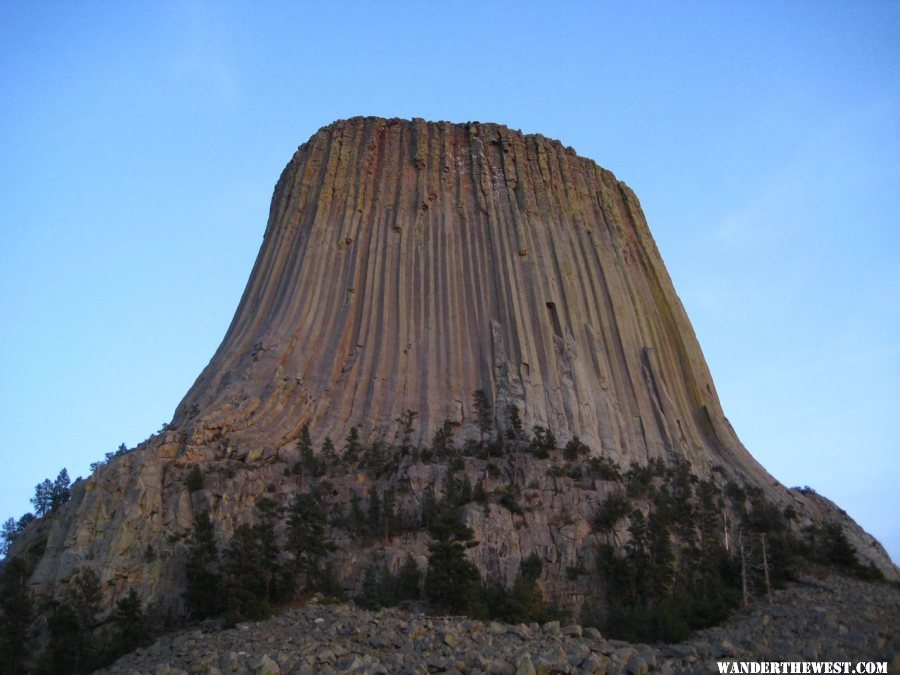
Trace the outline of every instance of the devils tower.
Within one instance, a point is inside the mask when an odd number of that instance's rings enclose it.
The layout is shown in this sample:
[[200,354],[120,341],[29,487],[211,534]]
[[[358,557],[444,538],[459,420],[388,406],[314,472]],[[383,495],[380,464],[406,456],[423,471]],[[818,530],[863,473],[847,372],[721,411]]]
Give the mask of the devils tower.
[[[297,150],[277,182],[260,251],[235,315],[221,345],[161,433],[74,483],[70,502],[27,528],[11,551],[31,559],[30,584],[44,594],[59,594],[79,568],[97,572],[106,608],[131,587],[162,613],[182,614],[189,540],[200,514],[208,514],[221,550],[244,524],[257,521],[263,496],[275,514],[303,491],[318,491],[336,547],[331,562],[337,580],[349,593],[360,587],[363,569],[374,556],[395,571],[409,555],[422,570],[428,563],[427,504],[443,498],[474,533],[468,556],[485,579],[509,587],[528,557],[541,558],[544,595],[572,611],[602,591],[600,546],[628,542],[629,526],[656,508],[646,494],[668,467],[689,467],[694,481],[705,481],[723,556],[729,552],[734,519],[769,504],[798,531],[824,523],[836,524],[861,558],[892,577],[897,573],[880,545],[826,499],[782,487],[748,454],[725,417],[702,352],[632,191],[609,172],[554,140],[497,125],[356,118],[325,126]],[[363,538],[358,514],[389,494],[397,519],[379,519]],[[638,510],[610,515],[608,505],[627,494]],[[625,471],[635,472],[639,491],[625,490]],[[473,392],[482,392],[488,408],[477,409]],[[282,541],[288,524],[280,520],[274,530]],[[322,457],[315,471],[306,453]],[[440,452],[435,432],[443,429]]]
[[473,427],[472,391],[486,390],[501,421],[515,405],[527,427],[542,424],[564,441],[576,434],[596,453],[623,462],[685,457],[705,465],[724,464],[749,477],[764,476],[726,422],[700,348],[651,236],[635,194],[609,172],[556,141],[491,124],[458,124],[358,118],[326,126],[298,149],[276,185],[264,241],[241,303],[221,347],[178,409],[172,426],[202,436],[226,431],[238,443],[281,446],[295,438],[304,423],[319,437],[339,438],[354,425],[368,438],[392,439],[398,417],[406,410],[417,410],[421,440],[445,419],[467,431]]

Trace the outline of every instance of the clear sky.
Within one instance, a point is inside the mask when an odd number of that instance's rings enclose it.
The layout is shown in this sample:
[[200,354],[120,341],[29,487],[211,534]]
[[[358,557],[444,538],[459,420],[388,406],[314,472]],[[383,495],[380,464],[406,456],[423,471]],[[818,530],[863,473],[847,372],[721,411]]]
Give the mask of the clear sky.
[[847,510],[900,560],[900,174],[900,2],[885,2],[326,2],[42,2],[5,0],[0,9],[0,519],[26,512],[35,484],[66,466],[73,478],[122,442],[135,446],[166,422],[225,334],[262,239],[273,185],[296,147],[333,119],[365,115],[492,121],[554,137],[609,169],[635,189],[708,359],[726,413],[749,450],[785,485],[809,485]]

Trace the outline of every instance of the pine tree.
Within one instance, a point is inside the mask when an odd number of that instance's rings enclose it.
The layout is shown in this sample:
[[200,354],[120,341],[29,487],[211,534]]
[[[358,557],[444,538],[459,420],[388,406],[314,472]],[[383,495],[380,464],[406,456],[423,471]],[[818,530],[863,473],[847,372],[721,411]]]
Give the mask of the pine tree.
[[318,473],[316,459],[314,455],[312,442],[308,424],[304,424],[301,428],[297,444],[297,448],[300,453],[300,461],[299,465],[302,470],[297,473],[301,474],[305,473],[310,476],[314,476]]
[[76,675],[88,672],[87,664],[90,649],[76,613],[70,604],[51,599],[42,608],[41,614],[46,617],[49,638],[45,650],[41,656],[41,670],[47,672]]
[[312,452],[312,442],[308,424],[304,423],[301,427],[297,442],[297,449],[301,452],[301,457]]
[[370,488],[368,507],[368,528],[370,535],[375,536],[380,532],[382,524],[382,519],[381,500],[375,487]]
[[426,529],[430,527],[437,515],[439,510],[439,506],[435,495],[433,485],[428,484],[423,492],[420,509],[421,523]]
[[616,524],[630,512],[630,504],[625,497],[616,493],[608,495],[601,504],[595,517],[594,525],[597,530],[608,535],[614,531]]
[[259,545],[259,553],[265,590],[265,596],[270,603],[276,603],[288,600],[293,593],[293,583],[292,576],[287,571],[281,560],[281,550],[275,530],[275,523],[281,511],[281,507],[272,500],[264,497],[257,499],[256,506],[261,520],[253,527],[253,532]]
[[437,608],[452,614],[472,613],[480,600],[481,582],[478,570],[473,563],[466,558],[465,553],[466,547],[462,542],[434,540],[429,546],[428,567],[425,582],[425,591],[428,598]]
[[647,600],[650,569],[650,538],[646,518],[639,509],[634,509],[630,515],[629,533],[632,537],[626,546],[629,571],[630,601],[636,603],[643,602]]
[[461,486],[460,482],[452,472],[448,472],[445,477],[443,485],[444,498],[443,500],[446,507],[455,509],[463,504],[460,500]]
[[354,601],[359,607],[369,610],[375,610],[382,606],[379,599],[379,581],[377,575],[377,569],[375,563],[371,563],[365,568],[360,595],[355,596]]
[[80,568],[70,580],[67,589],[67,600],[77,616],[80,625],[84,631],[89,633],[95,626],[97,616],[100,612],[102,595],[99,576],[92,568]]
[[5,557],[7,556],[16,537],[18,536],[19,532],[17,528],[15,519],[11,517],[2,524],[2,534],[0,534],[0,556]]
[[648,526],[650,541],[650,587],[649,592],[650,602],[658,604],[671,595],[674,579],[674,552],[670,540],[668,523],[657,513],[652,515],[648,522]]
[[461,505],[465,505],[469,503],[473,500],[473,491],[470,479],[466,474],[459,486],[459,490],[457,502]]
[[335,550],[335,544],[326,536],[326,519],[317,499],[309,493],[298,493],[290,509],[288,520],[286,550],[294,556],[294,572],[306,576],[306,588],[315,588],[322,578],[322,563],[329,553]]
[[24,672],[23,662],[28,654],[27,630],[32,618],[33,609],[31,596],[28,587],[28,571],[25,563],[20,557],[14,557],[6,562],[0,573],[0,673],[15,673]]
[[326,467],[333,467],[336,457],[336,453],[334,444],[329,436],[324,438],[320,452],[320,458]]
[[695,527],[696,516],[694,504],[694,485],[697,479],[691,472],[691,464],[687,461],[677,461],[671,469],[671,499],[670,504],[672,524],[675,532],[679,534],[682,539],[689,540],[693,538]]
[[16,523],[16,527],[19,533],[25,530],[26,527],[31,523],[36,520],[36,516],[29,512],[24,514],[18,519]]
[[851,569],[860,565],[855,550],[841,527],[838,523],[828,523],[821,528],[820,533],[823,559],[828,563]]
[[416,411],[408,409],[396,419],[399,425],[399,432],[401,443],[401,453],[408,454],[412,449],[411,443],[414,430],[414,423],[419,414]]
[[409,552],[398,574],[397,581],[397,590],[396,595],[398,601],[409,600],[418,600],[420,592],[419,586],[421,577],[421,574],[417,564]]
[[383,444],[379,441],[374,441],[365,454],[365,466],[373,477],[379,477],[384,471],[385,464],[384,457],[384,449]]
[[453,439],[453,429],[450,421],[445,419],[435,432],[432,441],[432,449],[438,460],[444,459],[455,450]]
[[142,604],[134,588],[130,588],[125,596],[118,600],[111,617],[112,622],[113,634],[111,643],[113,652],[118,655],[126,654],[147,643],[150,636]]
[[392,530],[396,527],[397,520],[395,492],[392,488],[386,488],[383,495],[382,504],[382,528],[385,546],[387,544],[391,535]]
[[54,511],[64,504],[69,501],[71,493],[70,490],[70,480],[66,469],[64,467],[58,475],[52,486],[50,501],[50,510]]
[[484,389],[477,389],[473,395],[473,401],[476,419],[476,424],[479,430],[480,436],[480,443],[483,448],[486,436],[490,435],[493,428],[493,410],[487,394]]
[[453,614],[467,613],[474,616],[483,614],[483,593],[480,575],[476,566],[465,557],[465,550],[475,544],[471,530],[462,523],[454,509],[446,508],[440,510],[428,530],[434,539],[429,545],[428,567],[425,582],[425,592],[430,602],[440,609]]
[[236,530],[223,556],[223,588],[226,599],[226,611],[229,617],[235,620],[246,619],[260,619],[269,615],[268,592],[265,566],[262,559],[262,547],[253,527],[247,524],[242,524]]
[[186,572],[187,580],[185,600],[190,615],[197,620],[217,615],[222,610],[222,582],[219,566],[219,555],[214,536],[214,529],[208,513],[204,511],[194,517],[194,531],[188,543],[189,548]]
[[352,492],[350,499],[350,513],[348,519],[349,528],[357,534],[365,530],[366,524],[366,517],[361,506],[361,496],[356,492]]
[[35,512],[38,517],[42,517],[50,511],[53,503],[53,484],[48,478],[35,486],[35,496],[31,498],[31,502],[35,508]]
[[522,562],[520,573],[516,579],[508,599],[508,615],[502,618],[511,623],[528,623],[539,620],[545,608],[543,593],[537,583],[543,568],[543,564],[541,560],[535,553]]
[[524,434],[524,428],[518,407],[510,403],[507,408],[510,427],[508,431],[508,435],[511,440],[517,441],[521,440]]
[[347,598],[346,593],[342,585],[337,576],[331,563],[325,562],[316,574],[314,582],[314,588],[328,598],[338,602],[344,602]]
[[358,430],[356,426],[352,426],[345,440],[345,445],[343,453],[343,457],[346,462],[351,463],[358,461],[359,449],[360,449],[359,436]]
[[95,638],[93,632],[100,609],[101,593],[99,578],[96,572],[88,568],[81,568],[69,579],[64,600],[49,600],[42,612],[46,618],[49,637],[47,647],[42,655],[37,668],[38,672],[69,673],[87,673],[104,664],[102,646]]

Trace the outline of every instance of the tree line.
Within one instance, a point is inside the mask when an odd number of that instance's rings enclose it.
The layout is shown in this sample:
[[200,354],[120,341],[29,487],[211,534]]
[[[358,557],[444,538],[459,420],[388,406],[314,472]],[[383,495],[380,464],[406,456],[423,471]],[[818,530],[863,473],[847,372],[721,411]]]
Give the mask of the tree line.
[[[495,504],[519,515],[526,509],[518,480],[521,454],[551,460],[549,475],[602,482],[607,495],[594,515],[593,527],[600,540],[593,569],[580,565],[565,571],[570,580],[590,574],[599,590],[582,605],[580,620],[616,638],[646,642],[683,640],[691,630],[717,623],[739,606],[796,577],[806,564],[830,565],[864,578],[877,578],[874,568],[861,565],[839,525],[816,526],[801,532],[792,523],[797,513],[769,504],[760,489],[725,481],[723,469],[717,479],[697,477],[687,461],[620,467],[608,457],[591,457],[590,448],[574,436],[561,449],[551,429],[536,425],[526,433],[517,408],[509,406],[502,428],[484,390],[472,394],[478,436],[457,443],[451,422],[439,424],[429,446],[414,446],[416,411],[408,410],[397,419],[396,445],[362,441],[357,427],[350,428],[340,452],[328,438],[315,450],[308,425],[302,427],[297,439],[298,460],[284,472],[296,486],[285,505],[265,495],[257,499],[249,522],[235,524],[233,531],[217,533],[210,512],[197,511],[187,540],[185,608],[188,621],[218,618],[227,623],[266,617],[277,607],[314,592],[344,600],[347,594],[328,561],[336,547],[328,533],[337,527],[370,545],[384,542],[363,571],[353,600],[366,609],[422,601],[437,611],[515,622],[545,621],[560,615],[545,599],[540,584],[544,561],[534,554],[525,559],[511,588],[484,581],[466,552],[478,544],[460,516],[466,504]],[[117,601],[113,616],[104,627],[97,625],[90,580],[74,579],[65,598],[35,608],[28,604],[27,571],[20,559],[5,564],[0,602],[0,630],[5,657],[15,659],[34,615],[45,616],[51,640],[41,663],[69,663],[71,668],[88,668],[149,634],[140,600],[133,591]],[[36,514],[3,523],[4,552],[32,519],[54,513],[71,497],[68,474],[63,468],[56,480],[38,483],[32,501]],[[395,476],[412,463],[447,463],[443,484],[427,487],[415,512],[401,509]],[[387,567],[386,548],[395,536],[421,530],[429,534],[428,555],[423,570],[409,555],[395,572]],[[367,472],[376,482],[364,495],[352,491],[348,502],[324,511],[332,487],[329,478],[351,470]],[[485,474],[498,480],[507,474],[510,483],[489,493],[481,479],[472,484],[464,470],[468,456],[483,459]],[[196,464],[183,477],[189,493],[203,490],[207,478]],[[374,487],[380,479],[388,479],[384,489]],[[123,446],[107,460],[128,451]]]
[[[99,622],[101,594],[100,582],[96,572],[88,568],[81,568],[70,578],[63,596],[45,599],[36,606],[28,586],[29,569],[23,559],[15,556],[4,565],[0,574],[0,673],[26,673],[26,664],[30,662],[30,672],[40,675],[80,675],[108,665],[121,656],[148,642],[150,634],[143,605],[133,588],[118,599],[108,620],[101,626]],[[35,657],[32,653],[34,642],[29,634],[30,623],[39,616],[44,618],[47,636],[44,648]]]

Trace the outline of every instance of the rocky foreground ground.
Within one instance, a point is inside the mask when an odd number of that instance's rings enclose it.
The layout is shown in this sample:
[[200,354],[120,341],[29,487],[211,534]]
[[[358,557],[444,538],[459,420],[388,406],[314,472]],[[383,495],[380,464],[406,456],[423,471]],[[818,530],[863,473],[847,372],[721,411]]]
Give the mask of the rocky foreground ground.
[[111,674],[150,673],[156,675],[247,673],[258,675],[297,673],[627,673],[717,673],[716,660],[819,661],[888,661],[890,673],[900,670],[900,589],[886,585],[874,585],[832,576],[824,580],[809,580],[776,593],[772,604],[761,603],[732,617],[725,625],[695,633],[688,642],[674,645],[631,644],[606,638],[594,629],[556,623],[510,625],[459,618],[435,617],[399,610],[367,612],[350,605],[308,605],[263,622],[241,624],[232,629],[206,632],[196,629],[162,637],[149,647],[127,655],[102,672]]

